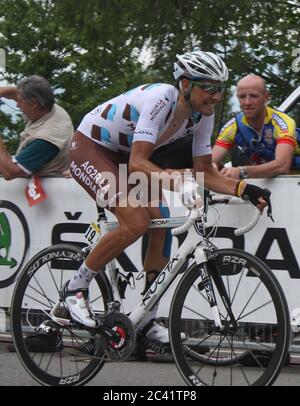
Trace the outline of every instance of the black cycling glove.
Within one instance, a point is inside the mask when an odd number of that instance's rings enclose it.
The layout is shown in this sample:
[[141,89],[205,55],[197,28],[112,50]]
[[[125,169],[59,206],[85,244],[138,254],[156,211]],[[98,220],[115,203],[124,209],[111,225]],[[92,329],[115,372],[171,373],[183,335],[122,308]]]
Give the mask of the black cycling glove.
[[251,203],[256,207],[259,203],[258,198],[263,197],[267,204],[268,209],[267,210],[267,214],[271,219],[274,222],[272,215],[272,210],[270,197],[271,193],[271,191],[267,189],[263,189],[255,185],[250,184],[246,184],[245,188],[242,194],[241,193],[241,198],[244,200],[250,200]]

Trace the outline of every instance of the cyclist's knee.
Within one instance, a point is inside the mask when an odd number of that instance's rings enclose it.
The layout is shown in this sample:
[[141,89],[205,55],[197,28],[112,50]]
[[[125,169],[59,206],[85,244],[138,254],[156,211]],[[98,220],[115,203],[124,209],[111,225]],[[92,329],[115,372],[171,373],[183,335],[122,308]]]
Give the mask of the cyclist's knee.
[[137,210],[133,213],[125,215],[119,215],[116,213],[119,221],[120,227],[122,230],[122,234],[127,241],[131,243],[135,241],[140,237],[145,234],[148,229],[149,223],[150,218],[146,211]]
[[144,218],[136,219],[129,224],[127,224],[127,230],[128,234],[133,236],[133,237],[137,236],[138,238],[142,236],[147,232],[149,225],[149,218],[145,217],[147,218]]

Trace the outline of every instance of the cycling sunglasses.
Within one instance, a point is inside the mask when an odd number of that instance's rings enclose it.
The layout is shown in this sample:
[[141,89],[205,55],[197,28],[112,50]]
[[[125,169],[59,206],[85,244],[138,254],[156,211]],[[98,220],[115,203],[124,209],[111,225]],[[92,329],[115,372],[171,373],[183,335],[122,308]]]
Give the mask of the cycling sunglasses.
[[207,93],[211,95],[218,93],[223,94],[225,90],[226,86],[224,85],[220,85],[205,83],[196,81],[192,81],[192,85],[200,88]]

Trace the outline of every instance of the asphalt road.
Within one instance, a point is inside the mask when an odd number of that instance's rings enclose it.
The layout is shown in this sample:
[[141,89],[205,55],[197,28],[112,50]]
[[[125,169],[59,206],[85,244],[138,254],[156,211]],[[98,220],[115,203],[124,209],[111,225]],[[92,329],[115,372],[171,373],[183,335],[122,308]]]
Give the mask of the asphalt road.
[[[129,361],[130,362],[107,363],[99,373],[87,386],[107,387],[114,386],[143,386],[149,388],[171,386],[175,387],[185,385],[173,362],[153,362],[149,361],[145,362],[141,362]],[[15,353],[7,352],[7,343],[0,342],[0,386],[39,386],[39,384],[32,379],[24,369]],[[292,357],[294,364],[284,368],[274,385],[275,386],[300,386],[300,359],[297,357]]]

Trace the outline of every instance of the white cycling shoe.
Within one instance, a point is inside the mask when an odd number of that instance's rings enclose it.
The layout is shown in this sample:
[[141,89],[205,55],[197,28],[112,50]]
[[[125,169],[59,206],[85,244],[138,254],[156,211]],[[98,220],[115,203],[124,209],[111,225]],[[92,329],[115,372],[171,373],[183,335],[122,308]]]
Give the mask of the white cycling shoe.
[[[97,324],[97,321],[89,302],[88,289],[67,290],[69,281],[63,286],[60,292],[60,302],[63,302],[67,307],[71,317],[73,320],[90,328],[95,328]],[[51,316],[53,320],[58,322],[59,324],[63,324],[61,318],[56,315],[57,303],[51,312]]]
[[[147,330],[145,334],[146,338],[160,342],[162,344],[168,344],[170,343],[169,336],[169,330],[165,327],[158,323],[154,322],[152,322],[152,326]],[[187,340],[187,336],[185,333],[181,333],[181,340],[183,341]]]

